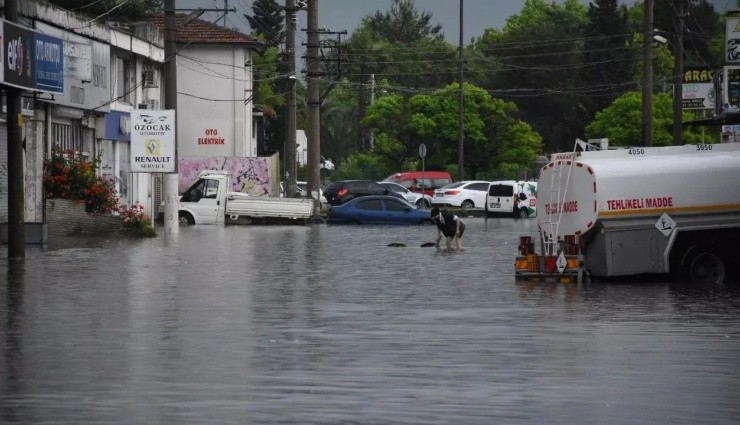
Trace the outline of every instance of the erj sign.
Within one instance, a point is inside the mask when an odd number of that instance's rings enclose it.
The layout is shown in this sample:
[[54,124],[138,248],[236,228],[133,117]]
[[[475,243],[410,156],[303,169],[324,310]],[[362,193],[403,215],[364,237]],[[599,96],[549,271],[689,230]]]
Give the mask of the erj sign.
[[176,156],[175,143],[175,110],[160,110],[136,109],[131,113],[130,172],[159,173],[175,173]]
[[23,89],[59,93],[64,93],[64,66],[63,41],[59,38],[40,33],[4,20],[1,22],[2,34],[2,42],[1,55],[3,64],[0,79],[2,83]]

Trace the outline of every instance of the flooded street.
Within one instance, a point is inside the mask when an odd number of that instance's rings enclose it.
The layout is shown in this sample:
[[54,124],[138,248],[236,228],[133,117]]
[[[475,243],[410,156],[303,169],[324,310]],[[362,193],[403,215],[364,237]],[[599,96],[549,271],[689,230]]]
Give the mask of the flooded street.
[[[740,413],[740,292],[737,288],[703,288],[655,283],[569,285],[514,283],[513,262],[520,234],[535,234],[535,220],[467,218],[463,252],[446,253],[419,245],[433,240],[437,230],[431,226],[388,227],[366,226],[196,226],[182,229],[175,242],[160,236],[151,240],[112,241],[91,247],[28,247],[23,265],[8,264],[6,244],[0,250],[0,310],[0,423],[9,424],[694,424],[736,424]],[[408,247],[387,247],[395,241]]]

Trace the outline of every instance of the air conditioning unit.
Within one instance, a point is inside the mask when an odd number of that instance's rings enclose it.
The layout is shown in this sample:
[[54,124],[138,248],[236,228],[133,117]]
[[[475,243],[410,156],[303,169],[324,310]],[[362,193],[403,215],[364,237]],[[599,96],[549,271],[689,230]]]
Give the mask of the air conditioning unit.
[[155,110],[159,109],[161,103],[157,100],[147,100],[137,104],[137,109],[142,109]]
[[158,80],[156,75],[156,71],[152,69],[143,71],[142,79],[144,88],[158,88]]

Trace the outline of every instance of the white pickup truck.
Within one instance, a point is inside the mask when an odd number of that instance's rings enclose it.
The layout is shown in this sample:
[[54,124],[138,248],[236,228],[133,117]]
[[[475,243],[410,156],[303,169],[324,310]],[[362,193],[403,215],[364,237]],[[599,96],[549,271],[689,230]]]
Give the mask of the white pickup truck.
[[228,191],[231,186],[229,173],[222,171],[204,171],[199,174],[197,181],[181,195],[178,210],[179,223],[183,225],[204,224],[226,224],[283,223],[305,224],[313,217],[314,205],[312,199],[306,199],[252,196],[245,193]]

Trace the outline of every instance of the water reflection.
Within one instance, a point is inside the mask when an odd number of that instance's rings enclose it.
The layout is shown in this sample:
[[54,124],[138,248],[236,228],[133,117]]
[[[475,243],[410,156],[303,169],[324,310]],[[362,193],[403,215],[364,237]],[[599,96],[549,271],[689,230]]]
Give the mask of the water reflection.
[[[184,228],[176,239],[109,241],[92,247],[75,245],[28,249],[26,262],[17,267],[1,259],[9,284],[0,286],[2,375],[0,379],[0,417],[4,423],[301,423],[489,424],[494,423],[672,423],[734,423],[740,409],[740,372],[736,369],[740,346],[740,296],[732,288],[707,288],[661,284],[577,285],[514,283],[511,271],[519,235],[533,232],[534,220],[467,219],[465,251],[448,253],[420,246],[434,238],[434,227],[310,226],[241,226]],[[389,248],[391,242],[405,243],[407,247]]]

